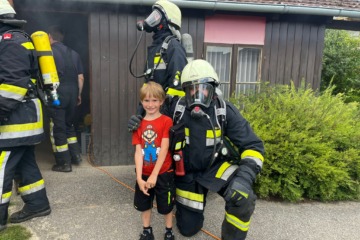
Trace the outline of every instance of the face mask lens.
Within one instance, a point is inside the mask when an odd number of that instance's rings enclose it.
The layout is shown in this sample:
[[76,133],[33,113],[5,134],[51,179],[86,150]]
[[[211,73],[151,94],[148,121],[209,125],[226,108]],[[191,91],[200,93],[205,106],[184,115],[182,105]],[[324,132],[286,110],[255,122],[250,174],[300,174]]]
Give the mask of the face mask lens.
[[209,107],[213,96],[214,89],[212,85],[208,83],[199,83],[197,84],[191,84],[185,87],[185,94],[186,104],[188,107],[192,107],[197,105],[201,105],[205,107]]
[[161,15],[160,11],[159,11],[155,9],[145,20],[144,23],[144,27],[146,31],[150,32],[154,30],[161,22],[162,15]]

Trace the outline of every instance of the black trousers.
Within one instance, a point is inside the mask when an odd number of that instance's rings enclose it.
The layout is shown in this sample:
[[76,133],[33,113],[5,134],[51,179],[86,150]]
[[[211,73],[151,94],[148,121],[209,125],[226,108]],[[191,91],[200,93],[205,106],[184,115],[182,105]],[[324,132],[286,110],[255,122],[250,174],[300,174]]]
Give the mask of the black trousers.
[[77,141],[76,133],[74,123],[76,112],[77,96],[77,89],[72,88],[64,88],[60,94],[60,99],[61,105],[58,107],[48,106],[48,114],[50,118],[50,128],[51,140],[55,157],[56,163],[57,165],[70,164],[71,162],[71,158],[76,158],[76,155],[80,154],[80,147]]
[[16,172],[17,180],[19,184],[19,189],[18,189],[25,204],[24,209],[31,212],[40,211],[49,207],[49,203],[46,192],[44,181],[43,179],[35,158],[35,146],[19,146],[21,147],[0,148],[0,186],[1,190],[0,209],[0,224],[5,225],[8,217],[8,208],[12,192],[13,180]]

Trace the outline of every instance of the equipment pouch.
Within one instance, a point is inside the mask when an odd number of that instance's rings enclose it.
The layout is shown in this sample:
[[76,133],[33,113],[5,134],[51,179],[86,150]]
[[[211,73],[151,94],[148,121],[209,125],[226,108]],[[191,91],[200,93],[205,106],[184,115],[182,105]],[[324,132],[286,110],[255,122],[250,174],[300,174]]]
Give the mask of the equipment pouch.
[[185,145],[185,127],[184,123],[178,123],[170,128],[169,133],[170,144],[169,148],[172,154],[176,151],[182,150]]

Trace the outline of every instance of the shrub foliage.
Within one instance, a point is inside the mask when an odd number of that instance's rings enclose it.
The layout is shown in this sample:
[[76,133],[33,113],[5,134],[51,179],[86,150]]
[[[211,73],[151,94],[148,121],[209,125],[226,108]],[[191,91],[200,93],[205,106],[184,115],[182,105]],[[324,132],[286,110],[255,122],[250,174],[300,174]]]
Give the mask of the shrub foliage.
[[358,103],[345,103],[342,95],[332,95],[333,88],[326,89],[319,95],[311,89],[303,86],[297,89],[293,86],[274,86],[264,85],[261,92],[251,96],[240,96],[231,100],[241,111],[244,117],[248,120],[259,137],[264,141],[265,149],[265,161],[261,175],[257,178],[256,191],[259,197],[264,198],[279,197],[284,200],[295,202],[307,199],[324,201],[347,200],[360,199],[359,177],[360,173],[360,116]]

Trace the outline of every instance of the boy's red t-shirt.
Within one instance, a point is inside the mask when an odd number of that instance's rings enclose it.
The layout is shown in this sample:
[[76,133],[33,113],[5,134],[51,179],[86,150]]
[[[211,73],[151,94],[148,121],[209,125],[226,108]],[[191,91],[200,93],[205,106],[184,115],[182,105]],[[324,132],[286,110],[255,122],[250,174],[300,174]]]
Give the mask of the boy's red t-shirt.
[[[169,131],[173,124],[171,118],[162,114],[159,118],[150,121],[142,120],[138,129],[133,132],[132,139],[132,144],[135,145],[140,144],[142,149],[143,155],[143,163],[142,174],[148,176],[150,175],[154,168],[157,160],[161,145],[162,138],[169,138]],[[160,170],[159,174],[166,172],[170,168],[172,164],[172,160],[171,155],[169,150],[168,153],[162,166]]]

